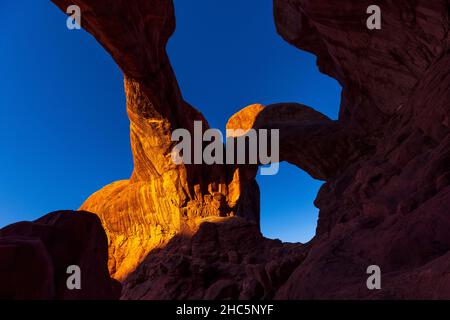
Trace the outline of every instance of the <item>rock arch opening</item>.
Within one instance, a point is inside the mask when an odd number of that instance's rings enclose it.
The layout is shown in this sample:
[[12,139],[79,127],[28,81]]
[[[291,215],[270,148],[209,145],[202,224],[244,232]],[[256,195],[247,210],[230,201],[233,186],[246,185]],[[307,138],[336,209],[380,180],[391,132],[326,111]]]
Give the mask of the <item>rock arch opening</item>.
[[[335,80],[320,73],[316,65],[316,57],[291,46],[277,34],[274,22],[272,2],[252,0],[243,2],[238,0],[222,1],[214,5],[204,0],[186,1],[174,0],[177,27],[168,44],[168,53],[182,91],[184,98],[202,112],[212,127],[223,129],[228,118],[233,114],[250,104],[259,103],[266,105],[283,101],[296,101],[310,105],[332,119],[337,118],[341,88]],[[291,242],[306,242],[314,236],[317,221],[318,209],[314,207],[313,203],[321,182],[312,178],[305,172],[293,165],[283,162],[277,175],[257,178],[261,191],[261,230],[265,236]]]

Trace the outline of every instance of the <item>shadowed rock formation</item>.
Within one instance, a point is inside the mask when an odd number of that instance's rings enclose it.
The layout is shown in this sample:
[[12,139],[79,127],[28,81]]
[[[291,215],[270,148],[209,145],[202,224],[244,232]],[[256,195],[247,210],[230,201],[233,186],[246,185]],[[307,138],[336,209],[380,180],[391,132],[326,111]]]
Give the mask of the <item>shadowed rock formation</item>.
[[[106,235],[97,216],[93,214],[84,212],[61,211],[48,214],[33,222],[19,222],[0,229],[0,299],[46,299],[70,300],[75,299],[118,299],[121,291],[121,284],[110,278],[107,266],[107,240]],[[68,290],[66,282],[69,276],[66,269],[73,265],[79,266],[81,271],[81,290]]]
[[[320,209],[317,233],[307,257],[277,293],[276,298],[300,299],[308,298],[450,298],[450,276],[444,271],[450,263],[448,253],[450,246],[449,226],[450,188],[450,134],[449,121],[450,107],[449,1],[377,1],[382,11],[382,30],[371,31],[365,28],[365,10],[373,1],[289,0],[274,0],[275,18],[279,33],[289,42],[299,48],[317,54],[320,70],[337,79],[343,87],[339,124],[347,132],[372,146],[357,159],[341,168],[340,173],[330,178],[321,189],[315,202]],[[366,268],[373,264],[380,266],[383,275],[382,290],[370,291],[366,288]]]
[[[64,12],[69,4],[78,4],[82,10],[83,25],[103,46],[112,56],[124,72],[127,109],[130,120],[130,135],[135,169],[130,180],[113,183],[93,195],[80,208],[98,214],[108,235],[110,252],[109,268],[114,277],[122,279],[133,270],[151,249],[162,246],[176,234],[192,234],[204,217],[236,215],[240,191],[236,188],[229,189],[227,176],[234,173],[227,172],[225,166],[175,165],[170,156],[175,143],[171,142],[171,133],[178,128],[184,128],[193,133],[194,120],[203,121],[203,129],[209,128],[203,116],[183,100],[165,50],[166,42],[175,29],[175,21],[172,1],[162,0],[139,0],[131,2],[122,0],[78,1],[59,1],[54,1]],[[259,213],[248,212],[253,217]]]
[[[376,1],[382,9],[382,30],[368,30],[366,9],[374,1],[358,0],[274,0],[275,20],[279,34],[290,43],[317,56],[320,70],[338,80],[343,88],[339,120],[333,121],[309,107],[295,104],[253,105],[231,117],[227,128],[280,128],[280,158],[298,166],[316,178],[326,180],[315,202],[320,211],[316,237],[309,243],[291,247],[265,239],[259,233],[259,194],[255,180],[256,166],[194,165],[175,165],[170,157],[173,144],[170,138],[173,129],[184,128],[193,132],[193,120],[201,120],[207,129],[206,119],[183,100],[165,51],[165,45],[175,27],[172,1],[166,0],[69,0],[52,0],[64,11],[70,3],[81,6],[83,27],[99,41],[123,70],[135,168],[130,180],[116,182],[93,194],[82,207],[99,215],[109,239],[109,268],[114,277],[125,281],[124,298],[289,298],[450,298],[449,255],[450,160],[449,109],[450,95],[449,4],[447,0],[422,0]],[[383,272],[382,290],[371,291],[366,288],[367,266],[377,264]],[[297,256],[302,257],[285,267],[283,261]],[[258,260],[244,259],[251,253],[258,256]]]

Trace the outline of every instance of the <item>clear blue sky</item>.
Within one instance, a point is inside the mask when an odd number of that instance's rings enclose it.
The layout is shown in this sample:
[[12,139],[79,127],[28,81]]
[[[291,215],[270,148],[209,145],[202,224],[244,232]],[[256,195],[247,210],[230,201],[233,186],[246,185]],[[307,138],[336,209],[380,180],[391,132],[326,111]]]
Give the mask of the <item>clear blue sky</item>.
[[[0,25],[2,32],[0,43],[0,201],[0,226],[21,220],[34,219],[53,210],[78,208],[89,195],[110,182],[128,178],[132,170],[132,161],[129,140],[129,124],[125,109],[122,74],[111,58],[91,36],[84,31],[69,31],[66,27],[66,17],[48,0],[0,0]],[[341,89],[336,81],[318,72],[314,57],[287,44],[276,34],[273,20],[271,0],[175,0],[177,21],[177,29],[168,46],[168,51],[185,99],[201,111],[213,127],[223,129],[228,118],[235,112],[252,103],[299,102],[309,105],[333,118],[337,117]],[[283,163],[277,176],[258,177],[261,190],[261,223],[264,236],[290,241],[308,241],[315,232],[318,211],[312,203],[321,184],[294,166]]]

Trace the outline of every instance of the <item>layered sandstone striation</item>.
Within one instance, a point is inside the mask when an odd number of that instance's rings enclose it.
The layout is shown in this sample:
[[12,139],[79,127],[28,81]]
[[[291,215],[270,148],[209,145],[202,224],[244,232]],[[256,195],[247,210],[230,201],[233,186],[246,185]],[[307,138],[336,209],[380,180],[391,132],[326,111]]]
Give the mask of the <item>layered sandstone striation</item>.
[[[366,9],[374,1],[358,0],[341,1],[325,0],[274,0],[275,21],[279,34],[292,45],[315,54],[321,71],[337,79],[343,88],[339,119],[334,121],[306,106],[290,103],[267,106],[251,105],[230,118],[227,128],[280,129],[280,157],[304,170],[314,177],[326,181],[315,202],[320,211],[316,237],[306,245],[290,245],[264,239],[259,232],[259,192],[255,180],[256,166],[194,165],[175,165],[171,159],[172,142],[170,138],[173,129],[184,128],[192,132],[194,120],[202,121],[205,129],[208,124],[200,113],[183,100],[164,48],[175,27],[172,0],[97,0],[52,0],[64,11],[70,3],[79,5],[83,14],[83,25],[113,57],[124,72],[131,141],[135,167],[131,179],[113,183],[91,196],[81,208],[98,214],[108,235],[110,273],[124,283],[124,298],[150,299],[159,298],[341,298],[450,298],[449,256],[450,198],[450,103],[449,4],[447,0],[377,1],[382,9],[382,30],[366,29]],[[383,271],[382,290],[369,291],[366,286],[366,267],[375,264]]]

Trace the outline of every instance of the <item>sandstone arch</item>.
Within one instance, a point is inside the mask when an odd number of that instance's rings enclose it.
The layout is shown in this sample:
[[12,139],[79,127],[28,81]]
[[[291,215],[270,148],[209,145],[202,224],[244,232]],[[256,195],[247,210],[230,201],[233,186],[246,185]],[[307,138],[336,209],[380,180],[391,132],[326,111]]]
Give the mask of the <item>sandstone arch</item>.
[[[208,125],[202,114],[186,103],[183,99],[165,50],[166,43],[175,29],[173,1],[161,0],[146,1],[138,0],[131,7],[127,1],[115,0],[88,1],[84,0],[54,0],[56,4],[64,11],[69,4],[77,4],[81,9],[84,28],[93,35],[111,55],[123,71],[128,113],[130,121],[130,136],[134,161],[134,170],[130,179],[113,183],[93,194],[80,208],[98,214],[108,234],[110,253],[109,269],[114,277],[122,279],[133,270],[150,250],[163,245],[176,234],[191,234],[205,218],[239,215],[259,223],[259,192],[255,180],[256,170],[255,166],[205,165],[175,165],[170,158],[170,153],[174,145],[170,138],[172,131],[178,128],[185,128],[192,132],[194,120],[202,121],[206,129]],[[282,127],[282,158],[299,166],[316,178],[325,179],[337,170],[340,155],[327,163],[319,163],[320,154],[326,146],[326,137],[332,131],[337,140],[341,139],[338,126],[324,116],[310,108],[292,104],[265,107],[259,112],[247,112],[253,108],[246,108],[231,118],[230,126],[238,116],[241,122],[247,117],[255,117],[256,128]],[[311,127],[318,127],[315,132],[311,133]],[[298,139],[304,142],[298,145]]]
[[[383,1],[383,29],[373,34],[364,28],[365,12],[371,0],[348,0],[345,6],[335,0],[274,0],[275,18],[278,31],[289,43],[315,54],[321,71],[337,79],[343,88],[339,120],[334,122],[305,107],[288,104],[243,110],[233,120],[259,127],[281,127],[287,148],[292,150],[283,157],[316,177],[327,180],[314,203],[320,208],[317,236],[306,246],[301,248],[301,257],[289,266],[287,273],[271,283],[270,276],[279,273],[276,266],[294,253],[283,253],[286,248],[281,246],[276,261],[245,262],[241,267],[246,269],[249,282],[241,283],[242,291],[251,286],[277,290],[274,297],[291,299],[332,298],[449,298],[450,279],[447,272],[450,259],[449,215],[450,187],[448,164],[450,145],[449,113],[448,104],[450,99],[449,4],[447,0]],[[62,10],[74,3],[81,7],[85,26],[113,57],[124,72],[135,168],[131,179],[107,186],[87,200],[83,207],[98,214],[108,234],[110,245],[110,270],[119,280],[133,269],[147,252],[171,238],[174,234],[193,233],[200,222],[218,217],[238,215],[251,220],[258,216],[257,187],[254,181],[255,168],[220,166],[172,166],[168,160],[169,132],[178,127],[190,128],[193,120],[207,121],[183,100],[165,52],[165,45],[175,26],[172,2],[168,0],[138,0],[132,2],[124,0],[53,0]],[[378,263],[385,274],[384,291],[371,293],[364,288],[366,266]],[[232,232],[249,236],[252,241],[247,251],[257,250],[264,257],[267,247],[257,248],[262,239],[255,236],[256,230],[239,225],[236,229],[225,227],[222,232],[235,242]],[[204,224],[198,239],[216,241],[219,227]],[[158,289],[167,298],[180,297],[178,293],[156,287],[150,298],[157,297]],[[212,248],[204,248],[194,241],[193,245],[200,257]],[[279,110],[287,110],[295,120],[285,121]],[[300,151],[288,141],[290,136],[301,144]],[[199,297],[221,297],[221,295],[204,295],[201,287]],[[223,281],[213,289],[225,287]],[[330,151],[318,158],[323,150]],[[240,219],[230,219],[237,224]]]

